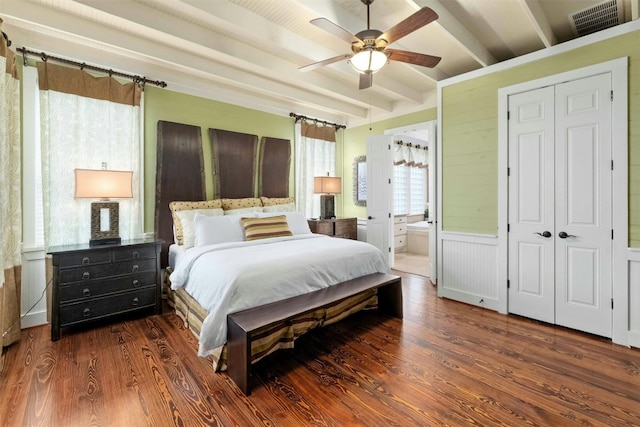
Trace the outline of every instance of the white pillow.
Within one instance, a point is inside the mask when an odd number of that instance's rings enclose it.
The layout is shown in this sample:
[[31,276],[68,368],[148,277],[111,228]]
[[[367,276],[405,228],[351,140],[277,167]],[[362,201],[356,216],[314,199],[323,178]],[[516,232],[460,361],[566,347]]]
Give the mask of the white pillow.
[[262,218],[280,215],[284,215],[286,216],[289,228],[293,235],[304,234],[311,234],[307,219],[303,212],[264,212],[255,214],[258,218]]
[[287,204],[276,205],[268,206],[264,206],[263,208],[263,212],[295,212],[296,210],[295,203],[289,203]]
[[183,233],[183,247],[188,248],[193,247],[195,238],[194,219],[196,215],[212,217],[217,216],[222,216],[225,212],[219,208],[213,208],[211,209],[196,209],[177,211],[176,214],[179,218]]
[[240,208],[236,209],[224,210],[224,215],[240,215],[252,217],[252,215],[248,215],[248,214],[252,214],[260,212],[262,212],[262,207],[260,206],[261,207],[256,207]]
[[195,247],[199,247],[209,245],[222,243],[244,241],[244,231],[240,221],[241,215],[218,216],[214,217],[208,216],[196,215],[194,222],[195,224]]

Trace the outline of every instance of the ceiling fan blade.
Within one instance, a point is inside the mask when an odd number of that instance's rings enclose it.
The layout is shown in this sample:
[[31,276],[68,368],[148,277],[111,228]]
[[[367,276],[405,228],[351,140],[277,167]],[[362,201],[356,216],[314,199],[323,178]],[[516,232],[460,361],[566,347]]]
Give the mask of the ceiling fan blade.
[[373,73],[361,73],[363,74],[359,74],[359,89],[364,89],[368,88],[372,86],[372,83]]
[[327,65],[343,60],[351,58],[354,54],[342,54],[334,57],[300,67],[299,70],[304,72],[316,69],[321,67]]
[[382,39],[386,40],[388,45],[416,30],[437,19],[438,17],[437,13],[430,8],[426,6],[392,27],[376,38],[376,42]]
[[391,49],[385,49],[384,53],[387,53],[390,60],[393,60],[408,63],[432,68],[436,66],[440,61],[441,57],[423,54],[401,50]]
[[341,39],[351,44],[356,43],[364,43],[360,39],[343,28],[336,24],[325,18],[317,18],[310,21],[311,24],[315,25],[320,28]]

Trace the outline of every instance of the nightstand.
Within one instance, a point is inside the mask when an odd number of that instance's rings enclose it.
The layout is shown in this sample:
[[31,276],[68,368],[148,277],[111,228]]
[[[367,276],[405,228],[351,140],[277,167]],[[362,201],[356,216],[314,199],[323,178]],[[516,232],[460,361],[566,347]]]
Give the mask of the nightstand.
[[160,314],[162,309],[161,299],[160,253],[162,241],[153,239],[126,240],[116,245],[92,246],[85,244],[51,247],[48,253],[52,255],[53,273],[51,331],[51,338],[53,342],[60,339],[60,328],[82,324],[123,314],[141,311],[152,311],[156,314]]
[[353,217],[353,218],[320,219],[309,219],[308,222],[310,228],[313,233],[320,234],[324,234],[329,236],[357,240],[357,218]]

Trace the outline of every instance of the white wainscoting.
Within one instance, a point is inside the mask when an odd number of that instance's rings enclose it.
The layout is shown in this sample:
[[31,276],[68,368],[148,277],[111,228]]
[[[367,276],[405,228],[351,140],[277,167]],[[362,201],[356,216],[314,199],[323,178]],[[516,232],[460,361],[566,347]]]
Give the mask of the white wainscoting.
[[440,258],[442,276],[439,271],[438,290],[439,296],[495,310],[499,310],[498,273],[498,240],[496,236],[488,236],[462,233],[442,232]]
[[640,249],[629,249],[628,262],[628,271],[629,277],[628,281],[629,289],[629,320],[628,343],[629,346],[640,347]]
[[22,318],[21,322],[22,329],[47,323],[47,299],[45,293],[46,288],[45,267],[45,254],[43,248],[23,248],[23,253],[22,257],[23,263],[22,267],[21,306],[20,314]]

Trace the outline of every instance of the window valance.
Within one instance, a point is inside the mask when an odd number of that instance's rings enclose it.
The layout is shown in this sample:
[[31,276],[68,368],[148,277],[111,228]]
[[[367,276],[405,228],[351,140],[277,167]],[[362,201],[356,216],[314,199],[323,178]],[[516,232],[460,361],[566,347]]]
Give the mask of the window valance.
[[89,98],[105,100],[131,106],[139,106],[140,102],[142,89],[139,84],[133,82],[123,84],[111,76],[96,77],[82,70],[58,65],[47,62],[38,62],[37,64],[40,90],[49,90],[81,96]]
[[320,126],[314,123],[307,123],[304,119],[301,123],[301,135],[305,137],[310,138],[332,142],[336,142],[336,129],[332,126]]

